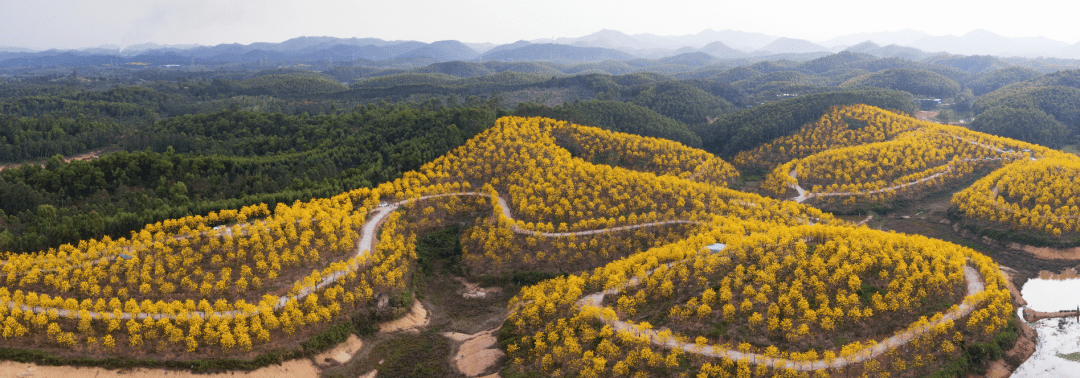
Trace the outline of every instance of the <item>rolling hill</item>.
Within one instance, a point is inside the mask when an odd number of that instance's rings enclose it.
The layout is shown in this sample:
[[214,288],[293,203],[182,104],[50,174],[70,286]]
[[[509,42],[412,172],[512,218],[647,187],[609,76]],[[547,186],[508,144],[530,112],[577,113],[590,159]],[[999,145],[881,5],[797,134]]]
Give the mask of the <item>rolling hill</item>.
[[[1,268],[6,279],[0,291],[8,349],[44,348],[46,357],[77,350],[81,358],[47,357],[58,363],[78,363],[118,355],[141,358],[144,365],[198,364],[205,368],[251,367],[311,353],[356,332],[378,316],[401,314],[409,301],[393,300],[389,310],[380,298],[411,296],[418,272],[417,240],[453,224],[469,225],[461,234],[461,267],[470,277],[498,277],[522,271],[557,277],[524,288],[510,303],[511,315],[498,334],[513,370],[543,374],[664,374],[676,366],[704,376],[742,371],[782,372],[785,368],[822,374],[844,371],[909,373],[936,370],[975,343],[985,343],[1006,328],[1012,308],[1000,274],[988,258],[966,248],[930,239],[855,228],[814,208],[725,188],[739,177],[731,165],[713,155],[671,141],[624,134],[542,118],[505,117],[463,145],[394,181],[325,198],[270,207],[265,204],[150,224],[129,238],[88,240],[33,254],[6,254]],[[895,332],[898,336],[876,343],[870,336]],[[301,345],[300,352],[279,352],[280,345]],[[828,333],[839,332],[849,341],[837,342]]]

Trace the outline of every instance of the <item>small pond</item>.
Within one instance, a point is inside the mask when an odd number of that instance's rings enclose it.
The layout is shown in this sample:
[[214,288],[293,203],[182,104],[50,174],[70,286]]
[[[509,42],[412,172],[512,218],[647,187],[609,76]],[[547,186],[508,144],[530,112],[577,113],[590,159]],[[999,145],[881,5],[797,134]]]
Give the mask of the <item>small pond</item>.
[[[1080,325],[1075,318],[1055,318],[1041,320],[1028,324],[1038,332],[1037,348],[1034,354],[1013,373],[1012,377],[1021,378],[1037,378],[1080,377]],[[1023,298],[1028,302],[1028,307],[1037,311],[1050,312],[1061,310],[1076,309],[1080,304],[1080,278],[1075,270],[1070,269],[1059,274],[1048,272],[1040,272],[1040,277],[1028,280],[1021,290]]]
[[1060,310],[1076,310],[1080,305],[1080,278],[1075,270],[1071,269],[1059,274],[1043,271],[1038,278],[1028,280],[1021,289],[1022,296],[1028,303],[1028,307],[1034,310],[1044,312],[1054,312]]

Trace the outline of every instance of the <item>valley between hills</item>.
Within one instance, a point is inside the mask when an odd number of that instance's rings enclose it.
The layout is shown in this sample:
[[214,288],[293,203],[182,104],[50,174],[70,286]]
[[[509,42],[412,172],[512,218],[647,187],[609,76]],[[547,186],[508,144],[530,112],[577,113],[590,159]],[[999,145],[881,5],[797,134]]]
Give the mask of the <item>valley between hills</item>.
[[[648,376],[853,375],[871,374],[922,375],[955,368],[978,348],[1010,348],[1020,332],[1008,278],[991,255],[972,248],[964,232],[948,233],[952,242],[877,229],[892,227],[909,230],[924,222],[872,217],[860,227],[834,214],[899,213],[948,200],[930,212],[965,230],[1022,231],[1056,243],[1073,243],[1079,227],[1074,192],[1080,177],[1080,158],[1025,142],[922,121],[867,105],[834,107],[816,122],[727,161],[677,142],[609,131],[546,118],[504,117],[460,146],[391,182],[270,209],[261,205],[152,223],[129,237],[92,239],[33,254],[8,254],[2,266],[5,284],[0,293],[5,354],[26,349],[63,364],[199,365],[206,369],[239,368],[308,355],[355,333],[377,345],[365,353],[384,353],[395,337],[378,333],[377,323],[406,315],[417,299],[440,330],[470,334],[495,326],[501,364],[482,371],[514,375]],[[496,288],[494,298],[464,296],[444,287],[455,276]],[[774,164],[776,169],[750,180],[738,172]],[[438,363],[427,366],[437,375],[462,374]],[[367,367],[370,362],[345,363],[336,369]],[[416,331],[409,337],[424,338],[428,331]]]

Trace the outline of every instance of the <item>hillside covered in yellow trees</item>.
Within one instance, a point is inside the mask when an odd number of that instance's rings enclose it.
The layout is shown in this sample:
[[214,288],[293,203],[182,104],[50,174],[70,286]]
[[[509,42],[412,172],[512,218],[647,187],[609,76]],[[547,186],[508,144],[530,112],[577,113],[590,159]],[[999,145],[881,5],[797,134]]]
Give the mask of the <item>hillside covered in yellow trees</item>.
[[[1076,203],[1054,201],[1053,193],[1073,191],[1073,186],[1036,184],[1042,180],[1077,181],[1077,165],[1050,150],[947,126],[919,123],[869,107],[841,108],[796,134],[735,158],[736,165],[779,165],[762,186],[780,199],[734,190],[740,175],[732,164],[705,152],[670,141],[613,132],[545,118],[506,117],[457,148],[394,181],[325,198],[273,207],[259,205],[151,224],[127,238],[89,240],[31,254],[6,254],[0,269],[0,329],[6,348],[82,358],[76,363],[90,364],[119,356],[175,367],[225,358],[241,369],[302,355],[366,326],[363,320],[387,316],[386,298],[413,297],[421,267],[418,246],[427,235],[461,225],[461,275],[477,279],[527,272],[556,277],[520,288],[509,304],[509,315],[498,334],[507,373],[546,376],[735,376],[922,375],[946,368],[974,346],[995,342],[1014,314],[1003,276],[992,259],[970,249],[934,239],[854,227],[814,207],[784,198],[794,193],[826,206],[859,204],[967,179],[987,169],[999,169],[958,195],[981,198],[958,206],[971,217],[1044,230],[1076,233]],[[834,192],[887,190],[907,182],[914,188],[864,195],[824,196]]]
[[1033,233],[1052,244],[1071,245],[1080,243],[1080,209],[1076,208],[1079,158],[1075,155],[1024,142],[972,131],[965,128],[922,121],[863,105],[835,108],[815,123],[806,125],[795,134],[775,140],[756,149],[738,154],[733,161],[741,168],[771,169],[761,186],[762,192],[772,196],[811,204],[830,211],[850,212],[885,206],[894,200],[917,200],[939,191],[962,188],[951,200],[956,214],[973,226],[1006,232]]

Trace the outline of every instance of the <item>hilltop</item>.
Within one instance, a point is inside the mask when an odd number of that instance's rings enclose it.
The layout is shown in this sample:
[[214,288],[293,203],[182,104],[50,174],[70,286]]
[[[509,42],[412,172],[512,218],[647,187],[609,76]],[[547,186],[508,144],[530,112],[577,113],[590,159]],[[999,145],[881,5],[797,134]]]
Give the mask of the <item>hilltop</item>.
[[[558,277],[523,289],[512,303],[510,319],[499,333],[514,368],[537,372],[638,371],[665,374],[675,365],[708,374],[752,368],[729,353],[768,356],[753,367],[760,372],[782,370],[780,361],[802,361],[809,370],[909,371],[892,359],[901,345],[943,346],[929,352],[924,369],[941,367],[967,343],[982,342],[1007,329],[1011,308],[1001,277],[988,258],[966,248],[934,240],[854,228],[812,207],[730,189],[740,174],[725,160],[671,141],[619,133],[542,118],[505,117],[462,145],[394,181],[306,202],[255,206],[150,224],[130,238],[90,240],[33,254],[7,255],[2,268],[7,281],[0,294],[7,305],[4,333],[15,348],[42,348],[66,362],[79,364],[112,355],[141,359],[145,365],[197,364],[204,368],[256,367],[274,358],[311,354],[352,333],[369,334],[374,320],[403,315],[431,266],[456,266],[466,278],[496,280],[500,277]],[[460,263],[418,252],[430,235],[462,225]],[[739,331],[748,325],[732,324],[729,333],[712,334],[694,322],[730,316],[732,303],[749,315],[751,333]],[[649,277],[648,288],[577,308],[574,304],[604,290],[631,290],[635,281]],[[797,298],[774,297],[791,275],[805,281],[810,308]],[[902,330],[919,340],[899,339],[875,347],[867,335]],[[823,342],[817,335],[839,326],[852,343]],[[681,338],[698,333],[697,348],[664,346],[664,340]],[[642,318],[672,328],[657,335],[659,343],[639,332],[650,327]],[[634,328],[604,326],[633,315]],[[865,253],[857,265],[840,264],[851,253]],[[682,283],[676,297],[666,289],[674,279]],[[774,334],[774,322],[794,335]],[[835,273],[819,280],[824,263]],[[890,256],[881,245],[908,252]],[[703,289],[703,298],[683,302]],[[74,352],[91,360],[65,358]],[[712,356],[699,348],[712,344]]]
[[742,169],[772,169],[761,189],[774,196],[812,204],[824,209],[845,212],[889,209],[904,201],[916,201],[943,190],[957,191],[952,200],[956,216],[985,232],[1010,240],[1069,248],[1080,243],[1080,211],[1076,207],[1074,190],[1080,161],[1076,156],[1033,144],[971,131],[964,128],[922,121],[869,106],[836,107],[815,123],[807,125],[791,136],[779,138],[754,150],[740,153],[733,162]]

